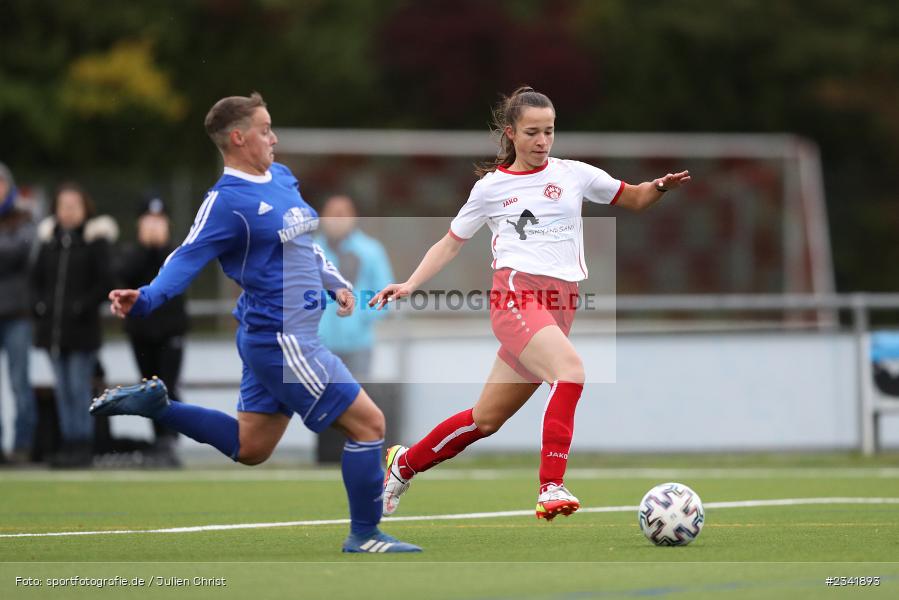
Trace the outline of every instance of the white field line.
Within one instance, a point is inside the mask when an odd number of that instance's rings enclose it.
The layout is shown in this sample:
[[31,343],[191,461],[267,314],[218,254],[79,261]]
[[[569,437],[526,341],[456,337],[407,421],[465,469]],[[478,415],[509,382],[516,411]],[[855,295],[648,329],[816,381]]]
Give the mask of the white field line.
[[[36,471],[16,471],[0,472],[0,482],[30,482],[39,483],[80,482],[147,482],[154,483],[177,482],[231,482],[286,481],[308,482],[341,480],[340,469],[251,469],[236,467],[232,469],[212,469],[176,471],[104,470],[64,472]],[[793,467],[777,468],[734,467],[730,468],[569,468],[566,473],[570,479],[656,479],[660,480],[695,479],[802,479],[867,478],[890,479],[899,478],[899,467],[797,468]],[[447,469],[430,471],[426,477],[430,480],[454,481],[465,480],[502,480],[534,476],[534,468],[514,468],[497,469]]]
[[[0,538],[90,536],[101,535],[192,533],[199,532],[288,527],[301,527],[348,524],[350,519],[329,519],[321,520],[193,526],[145,530],[111,530],[0,534]],[[710,509],[839,504],[886,505],[899,505],[899,498],[878,498],[834,497],[832,498],[802,498],[714,502],[704,504],[705,508]],[[517,510],[509,511],[394,517],[384,518],[382,522],[462,520],[507,517],[534,516],[534,510]],[[579,512],[592,513],[608,513],[637,511],[637,506],[582,507]]]

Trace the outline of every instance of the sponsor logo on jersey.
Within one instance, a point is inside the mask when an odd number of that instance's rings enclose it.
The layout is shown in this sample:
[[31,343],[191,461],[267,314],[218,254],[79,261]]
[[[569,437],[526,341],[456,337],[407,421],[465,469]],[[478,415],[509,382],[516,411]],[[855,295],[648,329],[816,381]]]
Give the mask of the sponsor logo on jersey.
[[518,198],[517,197],[513,197],[503,201],[502,205],[504,208],[514,203],[518,202]]
[[543,191],[544,196],[552,200],[558,200],[561,196],[563,192],[562,188],[555,184],[551,183],[546,185]]
[[285,213],[283,219],[285,228],[278,231],[279,237],[283,244],[301,235],[318,229],[319,220],[309,208],[291,207],[289,211]]
[[517,221],[506,220],[517,232],[520,240],[526,240],[530,238],[539,238],[545,240],[559,240],[570,239],[577,230],[575,223],[570,218],[562,217],[547,222],[545,218],[539,219],[529,210],[524,210]]
[[507,220],[507,223],[511,224],[519,235],[520,240],[527,240],[527,234],[525,230],[525,225],[535,225],[539,223],[539,219],[529,210],[525,209],[521,214],[517,222]]
[[258,208],[258,215],[263,215],[273,210],[273,207],[267,203],[263,201],[261,201]]

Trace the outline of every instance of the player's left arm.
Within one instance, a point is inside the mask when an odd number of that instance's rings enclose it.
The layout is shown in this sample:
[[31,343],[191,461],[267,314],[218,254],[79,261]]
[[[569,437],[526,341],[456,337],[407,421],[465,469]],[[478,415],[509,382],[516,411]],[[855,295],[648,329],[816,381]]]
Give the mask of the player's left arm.
[[347,316],[352,313],[355,306],[355,297],[353,294],[353,286],[339,271],[331,261],[327,259],[323,249],[317,244],[313,244],[313,250],[317,258],[319,270],[324,288],[337,301],[338,305],[337,316]]
[[355,296],[351,290],[346,288],[342,288],[336,291],[335,296],[338,307],[336,313],[338,317],[345,317],[351,315],[355,307]]
[[675,189],[692,180],[688,170],[677,173],[669,173],[664,176],[650,182],[646,182],[636,185],[624,184],[623,190],[614,205],[638,212],[647,209],[661,199],[667,192]]

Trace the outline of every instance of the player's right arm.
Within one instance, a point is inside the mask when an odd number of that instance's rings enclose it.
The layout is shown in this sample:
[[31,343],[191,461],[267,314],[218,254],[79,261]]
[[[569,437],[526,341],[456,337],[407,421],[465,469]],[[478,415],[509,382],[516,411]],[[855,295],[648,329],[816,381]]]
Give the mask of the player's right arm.
[[455,238],[449,232],[429,249],[416,269],[405,283],[393,283],[386,286],[372,298],[368,305],[378,309],[382,308],[386,303],[409,295],[444,268],[448,264],[452,261],[459,252],[464,242]]
[[110,309],[113,314],[118,317],[123,318],[132,310],[135,302],[140,295],[140,291],[135,289],[116,289],[109,292],[108,298],[111,302]]
[[472,190],[468,200],[451,223],[448,233],[429,249],[416,269],[406,282],[389,284],[371,299],[369,306],[381,309],[386,303],[409,295],[439,272],[457,256],[463,244],[475,234],[486,221],[478,183]]
[[212,190],[207,196],[200,208],[189,232],[182,244],[169,255],[159,272],[151,283],[138,289],[117,289],[110,292],[109,297],[113,314],[123,317],[129,314],[136,316],[145,316],[172,298],[183,293],[190,283],[208,262],[228,250],[235,240],[240,239],[244,225],[232,212],[227,201],[218,190]]

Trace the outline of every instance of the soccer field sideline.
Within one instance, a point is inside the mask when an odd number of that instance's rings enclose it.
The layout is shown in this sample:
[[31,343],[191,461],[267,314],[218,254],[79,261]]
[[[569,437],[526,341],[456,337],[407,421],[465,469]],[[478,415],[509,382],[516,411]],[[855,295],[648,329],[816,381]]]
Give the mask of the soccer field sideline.
[[[0,534],[0,538],[26,538],[142,534],[164,534],[201,532],[290,527],[301,527],[348,524],[349,518],[261,523],[251,523],[195,526],[144,530],[117,530],[53,532]],[[899,498],[827,497],[712,502],[703,504],[706,509],[744,508],[839,504],[856,505],[899,504]],[[391,517],[384,518],[382,522],[399,522],[445,520],[464,520],[508,517],[531,516],[535,513],[532,509],[508,511]],[[636,511],[638,506],[583,507],[579,512],[588,513],[606,513]]]

